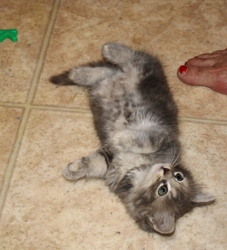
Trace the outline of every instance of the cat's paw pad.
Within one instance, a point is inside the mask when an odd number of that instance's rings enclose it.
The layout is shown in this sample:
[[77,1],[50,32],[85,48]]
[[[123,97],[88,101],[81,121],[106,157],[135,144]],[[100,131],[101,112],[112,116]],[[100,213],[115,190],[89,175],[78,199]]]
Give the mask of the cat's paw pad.
[[63,175],[66,180],[72,181],[76,181],[82,178],[83,178],[82,172],[79,169],[79,160],[73,163],[69,163],[65,169],[64,168]]
[[89,67],[77,67],[79,68],[74,68],[70,71],[69,75],[69,79],[76,83],[76,84],[81,85],[87,85],[87,83],[89,79],[89,74],[91,70],[91,68]]
[[81,160],[82,165],[83,163],[83,167],[87,167],[88,166],[90,162],[90,158],[88,157],[82,157]]
[[132,50],[129,48],[123,45],[116,43],[107,43],[103,45],[102,52],[104,57],[108,60],[114,63],[119,64],[127,62],[130,58],[132,53]]

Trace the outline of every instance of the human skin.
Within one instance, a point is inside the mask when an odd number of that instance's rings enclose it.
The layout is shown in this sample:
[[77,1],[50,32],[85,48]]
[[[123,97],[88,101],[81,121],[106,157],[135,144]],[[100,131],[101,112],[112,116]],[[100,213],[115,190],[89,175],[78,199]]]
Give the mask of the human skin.
[[227,49],[223,50],[219,50],[212,53],[208,53],[202,54],[188,60],[184,65],[180,66],[177,72],[178,78],[183,82],[189,85],[196,86],[204,86],[209,88],[219,93],[227,95]]

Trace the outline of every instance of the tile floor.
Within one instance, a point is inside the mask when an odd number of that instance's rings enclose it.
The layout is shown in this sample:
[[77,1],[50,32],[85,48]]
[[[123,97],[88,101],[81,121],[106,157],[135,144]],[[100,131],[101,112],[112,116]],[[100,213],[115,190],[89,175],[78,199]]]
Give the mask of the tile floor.
[[[198,54],[226,48],[227,34],[227,4],[225,0],[184,0],[180,1],[138,0],[115,1],[111,0],[86,0],[82,1],[64,0],[38,0],[34,1],[20,0],[1,0],[0,7],[1,12],[0,19],[1,29],[18,28],[18,42],[14,43],[9,40],[0,43],[0,161],[0,208],[1,212],[0,225],[0,248],[10,250],[17,249],[108,249],[149,250],[153,249],[196,250],[225,250],[227,245],[227,189],[227,97],[202,87],[192,87],[182,84],[176,77],[176,69],[189,58]],[[130,45],[137,49],[142,49],[159,56],[163,63],[169,82],[180,111],[180,119],[181,139],[183,146],[184,161],[198,179],[218,199],[214,205],[196,209],[179,220],[175,234],[169,237],[165,237],[155,234],[148,234],[138,229],[126,213],[124,208],[117,198],[109,192],[102,181],[80,181],[76,183],[66,182],[61,175],[61,171],[68,162],[96,149],[99,143],[93,128],[86,92],[78,87],[56,88],[47,81],[50,76],[80,64],[100,58],[100,49],[102,44],[109,41],[116,41]]]

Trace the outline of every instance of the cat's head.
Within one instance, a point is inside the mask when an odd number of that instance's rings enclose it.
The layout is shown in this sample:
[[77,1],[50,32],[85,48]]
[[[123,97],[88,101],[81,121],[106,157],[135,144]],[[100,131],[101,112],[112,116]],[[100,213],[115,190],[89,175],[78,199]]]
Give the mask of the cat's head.
[[129,171],[119,183],[115,191],[120,197],[125,204],[128,211],[142,229],[149,232],[155,231],[161,234],[170,234],[174,232],[176,219],[180,217],[187,212],[188,212],[194,207],[208,204],[213,202],[214,198],[210,195],[202,192],[199,186],[194,181],[189,171],[179,165],[174,167],[169,164],[155,164],[154,166],[144,165]]

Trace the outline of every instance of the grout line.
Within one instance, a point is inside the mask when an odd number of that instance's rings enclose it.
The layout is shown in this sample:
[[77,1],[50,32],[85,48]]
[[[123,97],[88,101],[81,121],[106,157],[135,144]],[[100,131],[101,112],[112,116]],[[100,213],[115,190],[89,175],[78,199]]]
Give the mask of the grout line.
[[45,57],[46,52],[48,47],[51,35],[52,30],[57,16],[57,13],[59,6],[61,0],[55,0],[55,1],[48,26],[44,37],[43,42],[40,53],[37,65],[32,81],[27,100],[28,105],[29,104],[31,104],[34,96],[35,94],[37,83],[39,79],[43,64]]
[[217,120],[202,118],[203,119],[193,118],[183,117],[179,117],[179,121],[184,122],[198,123],[207,124],[222,125],[227,125],[227,121],[223,120]]
[[21,108],[25,108],[26,104],[20,103],[1,103],[0,101],[0,106],[7,107]]
[[75,107],[65,107],[61,106],[43,105],[38,105],[18,104],[8,103],[4,104],[0,103],[0,107],[18,108],[25,108],[27,107],[31,109],[49,110],[56,111],[74,112],[77,113],[91,113],[91,111],[90,109]]
[[29,112],[30,111],[29,109],[25,109],[23,116],[22,122],[21,122],[17,136],[16,140],[14,144],[13,151],[11,155],[10,160],[5,173],[4,180],[0,196],[0,214],[3,208],[6,196],[10,182],[14,167],[17,157],[21,143],[24,132],[28,118]]
[[[55,0],[55,3],[53,4],[53,8],[44,38],[42,44],[40,53],[37,64],[32,81],[30,90],[29,91],[27,98],[27,103],[22,105],[17,105],[17,107],[23,107],[25,108],[22,121],[20,125],[16,140],[14,146],[13,151],[11,155],[10,160],[5,173],[4,180],[0,196],[0,213],[1,213],[4,205],[7,193],[14,168],[17,158],[20,147],[21,142],[24,134],[27,122],[29,117],[30,111],[32,109],[32,105],[30,105],[33,99],[36,89],[37,82],[38,82],[41,71],[45,56],[48,46],[51,34],[55,21],[60,3],[61,0]],[[8,106],[13,106],[11,105],[5,105]]]
[[60,107],[48,106],[44,106],[38,105],[36,106],[32,106],[33,109],[40,110],[38,109],[42,110],[57,111],[72,112],[76,113],[80,113],[91,114],[91,110],[89,109],[72,108],[64,107]]
[[[43,110],[62,111],[69,112],[82,113],[86,113],[91,114],[91,110],[89,109],[82,109],[78,107],[65,107],[61,106],[43,105],[32,104],[28,106],[30,107],[28,108],[33,109],[39,110],[37,109]],[[186,117],[179,117],[179,121],[182,122],[202,123],[205,124],[223,125],[227,125],[227,120],[217,119],[200,118]],[[25,108],[29,105],[25,104],[9,103],[1,103],[0,101],[0,106],[6,107],[21,108]]]

